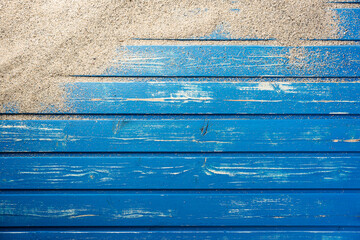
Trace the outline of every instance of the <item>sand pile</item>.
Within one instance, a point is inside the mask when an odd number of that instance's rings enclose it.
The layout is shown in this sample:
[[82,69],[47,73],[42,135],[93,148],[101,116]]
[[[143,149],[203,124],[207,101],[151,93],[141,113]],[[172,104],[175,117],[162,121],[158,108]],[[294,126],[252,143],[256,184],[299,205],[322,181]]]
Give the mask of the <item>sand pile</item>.
[[[230,32],[233,37],[256,38],[277,38],[275,45],[300,46],[308,43],[302,40],[323,37],[337,37],[343,30],[338,27],[335,14],[328,9],[337,5],[327,4],[327,0],[247,0],[231,1],[219,0],[215,1],[209,0],[97,0],[31,0],[25,1],[2,0],[0,6],[0,112],[15,108],[18,112],[39,112],[50,107],[57,111],[64,106],[65,91],[60,84],[77,80],[67,76],[75,74],[99,74],[103,71],[118,46],[128,44],[149,44],[149,42],[133,42],[132,38],[188,38],[210,34],[220,25],[224,26],[224,31]],[[217,42],[214,44],[250,44],[245,42]],[[161,44],[170,44],[164,40]]]

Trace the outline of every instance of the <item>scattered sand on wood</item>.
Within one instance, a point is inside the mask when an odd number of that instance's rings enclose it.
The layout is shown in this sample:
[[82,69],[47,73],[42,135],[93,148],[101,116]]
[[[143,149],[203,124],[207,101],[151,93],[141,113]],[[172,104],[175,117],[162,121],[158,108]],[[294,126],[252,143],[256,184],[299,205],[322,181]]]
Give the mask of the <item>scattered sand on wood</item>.
[[243,11],[239,14],[235,12],[228,16],[231,24],[228,31],[238,37],[248,36],[252,38],[269,39],[275,38],[279,44],[284,45],[297,46],[303,44],[303,40],[312,39],[336,38],[341,32],[337,24],[337,16],[334,11],[329,10],[331,6],[326,1],[320,0],[310,0],[290,1],[286,0],[282,1],[276,0],[265,1],[261,0],[255,0],[249,1],[245,0],[241,3]]
[[[65,107],[66,94],[62,84],[78,80],[68,76],[76,74],[100,74],[109,62],[118,46],[129,44],[150,44],[146,41],[134,41],[133,38],[179,39],[208,35],[222,26],[221,31],[228,33],[237,38],[276,38],[274,45],[299,46],[310,44],[303,40],[324,37],[335,38],[345,32],[337,24],[337,15],[328,8],[337,7],[337,4],[326,4],[327,0],[247,0],[231,1],[219,0],[215,1],[209,0],[87,0],[31,0],[25,1],[1,0],[0,8],[0,113],[12,109],[22,113],[39,112],[50,108],[56,111]],[[191,42],[191,44],[264,44],[261,42]],[[190,44],[182,42],[161,41],[161,44]],[[311,44],[333,44],[329,42],[311,42]]]

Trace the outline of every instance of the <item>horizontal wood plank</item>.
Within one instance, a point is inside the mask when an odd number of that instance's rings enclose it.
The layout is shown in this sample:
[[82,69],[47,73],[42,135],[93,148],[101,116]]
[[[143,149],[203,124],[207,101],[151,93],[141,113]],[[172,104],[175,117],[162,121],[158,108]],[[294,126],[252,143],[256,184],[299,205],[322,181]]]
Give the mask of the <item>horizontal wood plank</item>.
[[2,169],[0,173],[0,189],[7,189],[285,189],[360,189],[360,154],[311,154],[224,154],[220,155],[208,154],[174,154],[170,155],[158,154],[111,155],[97,154],[59,156],[55,155],[45,156],[41,155],[29,156],[0,156],[0,165]]
[[[247,239],[358,239],[360,234],[360,85],[360,46],[310,46],[302,48],[266,46],[194,46],[131,46],[119,48],[117,54],[102,75],[81,72],[73,76],[149,78],[157,82],[81,82],[67,85],[69,110],[57,112],[61,114],[85,114],[77,120],[0,120],[0,212],[0,239]],[[360,41],[360,9],[335,9],[339,16],[341,28],[346,30],[340,38],[315,40]],[[216,31],[210,35],[198,38],[177,40],[236,40],[227,32]],[[321,79],[321,82],[296,82],[298,78]],[[291,78],[291,82],[270,81],[270,77]],[[214,81],[234,77],[243,82]],[[212,82],[187,81],[190,77],[199,80],[210,78]],[[358,0],[344,1],[359,4]],[[335,82],[323,82],[328,78]],[[42,113],[54,113],[50,110]]]
[[137,119],[129,117],[121,117],[110,120],[95,119],[83,120],[6,120],[0,121],[0,146],[2,152],[267,152],[272,151],[283,152],[308,152],[360,151],[360,120],[356,117],[332,118],[303,116],[271,118],[258,116],[259,117],[226,118],[206,116],[195,118],[188,117],[173,118],[169,117],[157,118],[152,117]]
[[216,191],[212,192],[186,192],[176,191],[171,193],[162,191],[145,193],[137,192],[113,192],[109,193],[103,192],[42,192],[38,191],[30,193],[22,191],[12,192],[2,192],[0,199],[0,226],[4,227],[45,226],[51,227],[60,226],[184,226],[354,226],[360,226],[359,216],[360,210],[360,192],[354,192],[269,192],[245,193]]
[[[330,79],[320,79],[320,82],[300,82],[305,80],[294,79],[290,81],[282,81],[278,78],[255,79],[249,78],[244,79],[240,82],[230,78],[217,81],[206,78],[197,79],[179,78],[157,78],[155,82],[145,78],[126,82],[100,82],[94,82],[90,79],[86,82],[79,82],[65,85],[67,94],[65,108],[55,110],[50,108],[42,111],[42,114],[159,114],[360,114],[360,82],[356,79],[347,78],[339,82],[323,82]],[[6,113],[22,113],[14,109],[10,109]],[[308,77],[307,81],[312,81]]]
[[209,113],[214,114],[334,114],[338,113],[345,114],[360,114],[360,82],[324,83],[274,82],[194,82],[190,81],[180,82],[170,80],[163,82],[114,82],[106,83],[84,82],[68,85],[69,93],[68,99],[69,110],[62,113],[71,112],[85,114],[205,114]]
[[214,240],[222,239],[237,240],[243,240],[254,239],[258,240],[273,239],[283,240],[294,239],[311,239],[315,240],[332,239],[332,238],[344,240],[357,240],[360,234],[360,230],[336,230],[320,229],[298,230],[272,230],[270,229],[258,230],[251,228],[246,228],[238,230],[225,228],[223,229],[219,228],[217,229],[211,228],[204,230],[168,229],[170,230],[140,230],[135,228],[123,229],[118,230],[114,228],[101,230],[97,229],[70,229],[47,230],[27,230],[17,229],[0,231],[0,239],[25,240],[33,239],[40,240],[51,240],[55,239],[62,240],[75,239],[79,240],[86,239],[116,240],[120,239],[124,240],[137,239],[147,240],[172,239],[195,240],[201,239]]
[[190,46],[132,46],[122,47],[117,50],[117,55],[103,74],[99,75],[85,75],[82,72],[74,76],[131,77],[262,77],[360,77],[360,46],[313,46],[297,48],[291,47],[257,46],[204,46],[192,45]]

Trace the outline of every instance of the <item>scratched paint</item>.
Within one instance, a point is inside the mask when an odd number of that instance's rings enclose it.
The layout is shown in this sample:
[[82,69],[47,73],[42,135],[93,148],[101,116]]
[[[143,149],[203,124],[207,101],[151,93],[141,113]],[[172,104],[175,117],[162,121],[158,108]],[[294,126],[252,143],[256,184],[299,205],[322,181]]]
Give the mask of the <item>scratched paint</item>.
[[360,171],[358,154],[349,154],[345,156],[340,154],[238,154],[232,157],[224,156],[208,156],[202,157],[194,155],[190,157],[169,155],[164,157],[134,156],[100,156],[101,162],[97,161],[98,157],[87,156],[79,157],[51,157],[47,156],[41,157],[0,157],[0,164],[7,167],[7,171],[0,172],[0,187],[14,189],[47,189],[51,188],[64,189],[78,188],[83,189],[97,189],[101,188],[108,189],[181,189],[185,188],[196,189],[236,189],[267,188],[271,189],[280,188],[315,188],[340,189],[353,188],[358,187]]
[[121,214],[116,214],[115,213],[114,218],[118,219],[116,218],[130,219],[147,217],[151,218],[166,217],[172,217],[171,213],[172,211],[173,210],[168,210],[167,213],[160,211],[154,211],[150,209],[139,208],[135,208],[133,209],[129,209],[123,210]]
[[[360,103],[359,61],[360,51],[358,46],[324,46],[303,48],[310,54],[304,58],[308,70],[290,59],[293,48],[265,46],[131,46],[117,49],[117,55],[102,76],[111,77],[131,77],[130,82],[81,82],[67,85],[69,108],[56,114],[75,114],[77,119],[53,120],[44,116],[43,120],[0,120],[0,189],[0,238],[9,239],[81,239],[105,238],[112,239],[327,239],[358,239],[359,234],[360,144],[360,127],[359,123]],[[359,28],[356,24],[350,24],[342,41],[360,35],[352,30]],[[353,22],[359,9],[338,10],[349,15]],[[231,35],[219,36],[219,28],[207,39],[216,38],[230,39]],[[54,114],[49,109],[43,114]]]
[[[3,151],[27,152],[32,151],[52,152],[56,151],[75,152],[81,151],[96,152],[166,152],[170,151],[177,152],[207,152],[211,151],[226,152],[241,152],[252,151],[256,152],[267,151],[307,151],[311,149],[315,151],[357,151],[360,137],[359,120],[355,117],[344,117],[344,119],[334,119],[330,118],[322,119],[280,119],[214,119],[208,122],[206,134],[204,134],[204,124],[207,120],[205,116],[202,121],[197,119],[169,120],[140,120],[122,119],[127,123],[119,130],[116,126],[122,122],[111,120],[90,120],[82,121],[76,120],[62,121],[41,120],[35,121],[18,121],[14,120],[0,121],[1,126],[14,125],[29,126],[30,130],[22,131],[18,129],[6,130],[7,134],[3,134],[0,143],[4,147]],[[63,131],[42,131],[33,127],[39,124],[56,129],[60,128],[67,124]]]
[[[360,209],[356,203],[359,199],[359,193],[352,191],[342,191],[337,190],[330,192],[293,192],[289,191],[277,192],[225,192],[221,191],[201,192],[182,191],[172,192],[144,192],[135,194],[131,191],[126,192],[93,192],[85,191],[81,193],[68,193],[59,191],[50,193],[42,190],[32,194],[18,194],[14,192],[3,192],[1,195],[3,206],[7,207],[6,212],[0,207],[1,226],[19,226],[23,225],[32,226],[39,224],[50,227],[63,226],[68,223],[74,226],[103,226],[149,226],[157,225],[166,226],[216,226],[220,225],[233,226],[240,224],[244,226],[258,226],[269,225],[296,226],[301,222],[302,226],[359,226],[357,216]],[[340,204],[345,201],[349,204]]]
[[209,114],[295,114],[359,114],[360,84],[353,81],[339,83],[321,83],[281,82],[271,79],[267,82],[251,82],[251,79],[247,79],[242,82],[211,82],[207,81],[199,83],[194,80],[189,81],[172,79],[167,78],[162,82],[84,83],[70,84],[69,89],[68,103],[75,112],[87,114],[99,114],[103,113],[116,114]]
[[31,231],[23,230],[13,230],[11,229],[0,232],[0,237],[6,239],[23,240],[33,237],[37,239],[81,239],[116,239],[137,239],[135,238],[152,240],[165,239],[183,239],[187,240],[200,239],[214,240],[221,239],[231,239],[235,240],[250,239],[259,239],[263,240],[270,239],[276,239],[281,240],[301,238],[302,239],[314,239],[331,240],[335,239],[340,240],[350,240],[357,239],[359,235],[359,231],[352,229],[342,229],[339,231],[334,229],[322,230],[315,230],[299,229],[290,231],[286,231],[286,229],[278,228],[275,230],[266,230],[253,228],[241,229],[232,228],[231,230],[222,231],[216,228],[211,228],[207,230],[193,230],[181,227],[170,230],[159,230],[155,231],[151,230],[139,229],[135,231],[131,228],[122,228],[122,230],[118,230],[114,229],[106,231],[107,230],[91,230],[91,231],[80,229],[75,231],[69,230],[57,230],[47,231],[35,230]]
[[[301,50],[307,52],[304,59],[302,59],[302,63],[291,61],[292,52],[295,48],[289,47],[261,46],[220,46],[193,45],[187,46],[129,46],[120,48],[117,50],[115,59],[101,75],[92,75],[90,76],[113,77],[319,77],[334,77],[338,78],[355,77],[359,75],[359,60],[360,49],[357,45],[347,46],[310,46],[302,47]],[[303,66],[305,62],[306,67]]]

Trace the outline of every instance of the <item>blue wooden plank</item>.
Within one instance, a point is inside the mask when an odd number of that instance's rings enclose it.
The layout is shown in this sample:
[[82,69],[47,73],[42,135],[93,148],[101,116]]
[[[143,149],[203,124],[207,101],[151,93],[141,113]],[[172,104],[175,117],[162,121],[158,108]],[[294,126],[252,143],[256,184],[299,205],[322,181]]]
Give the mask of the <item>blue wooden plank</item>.
[[[55,113],[100,114],[338,114],[360,114],[360,82],[356,79],[346,79],[346,82],[283,82],[272,78],[264,80],[258,79],[244,79],[241,83],[230,78],[223,81],[211,81],[205,78],[200,82],[193,79],[182,78],[181,80],[174,78],[168,78],[160,80],[140,82],[136,81],[128,82],[80,82],[66,85],[67,93],[67,107]],[[41,113],[54,113],[50,108]],[[10,112],[16,112],[13,108]]]
[[355,114],[360,114],[360,83],[356,82],[321,83],[287,82],[212,82],[174,81],[170,79],[163,82],[112,82],[106,83],[82,82],[68,85],[68,105],[71,109],[63,111],[63,113],[69,112],[85,114],[202,114],[210,113],[215,114],[330,114],[334,113]]
[[25,240],[51,240],[55,239],[62,240],[75,239],[80,240],[84,239],[119,240],[117,239],[128,240],[138,239],[147,240],[172,239],[195,240],[201,239],[212,240],[224,239],[235,240],[264,240],[268,239],[287,240],[291,239],[306,240],[310,239],[317,240],[331,239],[352,240],[358,240],[360,233],[359,229],[351,230],[321,229],[321,228],[302,230],[267,229],[245,228],[241,229],[225,228],[212,228],[195,230],[191,229],[185,230],[181,228],[177,229],[158,230],[130,228],[126,229],[85,229],[72,229],[36,230],[10,229],[0,232],[0,239]]
[[281,151],[290,152],[301,151],[322,152],[327,151],[331,152],[338,151],[360,151],[360,119],[351,116],[341,118],[301,116],[266,117],[258,116],[254,117],[246,116],[241,118],[231,117],[227,118],[202,116],[193,118],[188,116],[178,118],[169,116],[159,118],[155,117],[144,117],[134,119],[130,117],[121,117],[110,120],[94,119],[90,120],[6,120],[0,121],[0,148],[2,152],[256,152]]
[[[102,75],[90,75],[93,76],[134,77],[254,77],[269,76],[278,77],[356,77],[360,76],[360,46],[313,46],[297,48],[291,47],[257,46],[193,46],[132,46],[122,47],[117,50],[117,56]],[[78,76],[85,76],[81,72]]]
[[156,154],[110,155],[88,154],[60,156],[56,155],[14,156],[0,156],[0,164],[2,169],[0,173],[0,189],[7,189],[282,189],[360,189],[360,154],[271,154],[267,154],[224,154],[220,155],[208,154],[194,154],[172,155]]
[[244,193],[231,191],[197,192],[188,191],[160,192],[137,192],[131,191],[111,192],[79,191],[69,192],[33,191],[28,193],[23,191],[1,192],[0,203],[0,226],[4,227],[45,226],[51,227],[60,226],[197,226],[354,226],[360,226],[359,216],[360,208],[360,193],[356,191],[316,192],[294,192],[290,191],[270,192],[265,191]]

